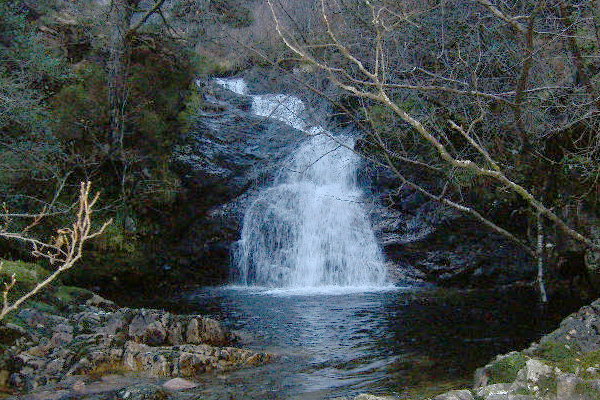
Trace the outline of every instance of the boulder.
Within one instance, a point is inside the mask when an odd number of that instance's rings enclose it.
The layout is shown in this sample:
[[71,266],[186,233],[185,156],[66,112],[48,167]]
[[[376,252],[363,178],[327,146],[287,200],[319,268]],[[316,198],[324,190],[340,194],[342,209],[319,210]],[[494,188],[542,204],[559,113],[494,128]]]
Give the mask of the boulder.
[[154,310],[141,310],[131,321],[129,325],[129,329],[128,333],[130,337],[139,342],[154,346],[164,345],[166,343],[167,333],[165,323],[161,318],[166,315]]
[[572,398],[575,394],[576,390],[578,384],[582,382],[582,379],[578,377],[574,374],[561,374],[557,379],[557,388],[556,395],[558,399],[568,399]]
[[477,391],[477,395],[487,400],[489,396],[501,396],[499,395],[505,396],[510,392],[511,384],[507,383],[497,383],[499,384],[494,384],[487,386],[482,387]]
[[[154,377],[193,377],[208,371],[233,369],[261,364],[270,361],[271,355],[231,347],[236,337],[220,325],[218,321],[203,316],[189,315],[176,315],[160,310],[123,308],[111,311],[101,310],[97,306],[83,305],[67,318],[53,316],[40,311],[25,309],[21,311],[27,326],[23,334],[31,336],[28,332],[34,332],[36,339],[30,346],[11,355],[11,369],[0,376],[11,386],[29,391],[39,387],[63,381],[70,376],[109,373],[113,371],[131,371]],[[183,385],[183,381],[172,381],[172,385]]]
[[588,306],[583,307],[577,312],[564,319],[561,323],[559,328],[541,339],[540,345],[547,343],[556,343],[565,344],[577,349],[584,353],[600,350],[600,299],[595,301]]
[[474,400],[474,398],[470,390],[454,390],[437,396],[432,400]]
[[181,378],[173,378],[164,383],[163,383],[162,387],[166,389],[176,391],[192,389],[199,386],[197,383]]

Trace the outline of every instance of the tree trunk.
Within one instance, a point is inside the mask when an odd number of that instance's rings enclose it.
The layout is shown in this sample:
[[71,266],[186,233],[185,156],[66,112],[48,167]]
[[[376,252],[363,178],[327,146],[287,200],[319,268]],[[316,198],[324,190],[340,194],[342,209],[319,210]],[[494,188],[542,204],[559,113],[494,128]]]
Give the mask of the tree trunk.
[[540,294],[540,298],[541,302],[545,304],[548,300],[544,280],[544,239],[543,220],[543,216],[539,211],[537,214],[537,261],[538,269],[537,280]]
[[107,67],[108,71],[108,89],[110,120],[110,130],[108,133],[108,148],[109,158],[113,160],[119,159],[122,155],[124,131],[125,131],[125,111],[127,99],[127,63],[129,51],[128,32],[133,14],[136,1],[126,0],[113,0],[111,4],[111,11],[109,41],[109,58]]

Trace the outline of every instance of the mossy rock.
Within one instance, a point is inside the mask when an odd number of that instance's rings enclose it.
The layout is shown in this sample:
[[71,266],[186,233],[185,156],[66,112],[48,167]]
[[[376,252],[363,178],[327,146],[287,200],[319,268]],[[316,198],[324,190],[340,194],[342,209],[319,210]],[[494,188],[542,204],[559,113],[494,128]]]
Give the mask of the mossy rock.
[[600,390],[597,386],[590,382],[583,381],[578,383],[575,388],[575,394],[581,397],[578,397],[587,400],[600,399]]
[[2,260],[2,267],[0,270],[0,280],[7,280],[14,274],[18,285],[26,287],[32,287],[39,282],[49,274],[48,271],[43,268],[38,264],[21,261],[14,261]]
[[560,363],[577,357],[583,355],[576,343],[572,343],[568,344],[550,341],[545,341],[539,345],[539,347],[532,352],[533,355],[539,358],[555,363]]
[[86,289],[70,286],[59,286],[52,294],[55,299],[62,305],[80,304],[91,298],[94,294],[94,293]]
[[515,352],[516,353],[511,353],[506,356],[496,360],[486,367],[486,371],[489,379],[487,384],[504,383],[510,383],[515,380],[520,369],[524,367],[528,359],[524,354]]
[[531,353],[541,359],[551,366],[559,368],[562,372],[571,373],[575,373],[584,379],[589,379],[598,378],[595,374],[588,372],[588,368],[600,369],[600,350],[586,353],[582,353],[579,348],[575,343],[568,344],[549,341],[545,341],[538,349]]

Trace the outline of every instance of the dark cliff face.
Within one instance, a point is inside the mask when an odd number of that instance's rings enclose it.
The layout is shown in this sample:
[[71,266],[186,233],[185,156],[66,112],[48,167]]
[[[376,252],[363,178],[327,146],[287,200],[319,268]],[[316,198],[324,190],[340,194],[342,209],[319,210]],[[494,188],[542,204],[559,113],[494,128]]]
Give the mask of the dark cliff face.
[[280,161],[294,150],[306,135],[281,122],[256,116],[250,113],[251,99],[247,96],[237,95],[209,81],[203,86],[205,104],[199,109],[192,128],[187,134],[183,145],[178,148],[174,156],[175,168],[182,180],[186,190],[183,211],[187,216],[181,242],[174,250],[175,262],[196,272],[201,283],[222,283],[228,278],[232,247],[238,239],[245,207],[258,187],[269,183],[275,175]]
[[373,193],[379,198],[379,206],[373,213],[374,228],[389,260],[391,275],[400,282],[429,282],[445,286],[480,287],[498,286],[532,280],[535,274],[535,265],[528,255],[514,244],[503,237],[487,229],[479,223],[408,188],[402,188],[391,171],[380,167],[370,167],[363,172],[372,180]]

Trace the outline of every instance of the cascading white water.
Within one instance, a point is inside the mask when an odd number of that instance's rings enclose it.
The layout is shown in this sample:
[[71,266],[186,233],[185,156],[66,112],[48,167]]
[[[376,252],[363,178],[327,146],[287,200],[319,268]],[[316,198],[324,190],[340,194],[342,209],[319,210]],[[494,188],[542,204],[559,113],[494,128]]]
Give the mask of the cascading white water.
[[[360,158],[350,150],[355,143],[352,136],[334,135],[319,126],[311,126],[303,116],[306,111],[303,102],[295,96],[271,95],[253,95],[253,114],[277,119],[309,134],[306,141],[285,161],[281,171],[271,186],[260,191],[245,213],[242,231],[234,261],[242,284],[275,287],[380,286],[386,283],[385,263],[363,204],[364,194],[358,185],[356,174]],[[247,90],[243,80],[219,80],[218,83],[239,94],[246,94]]]

